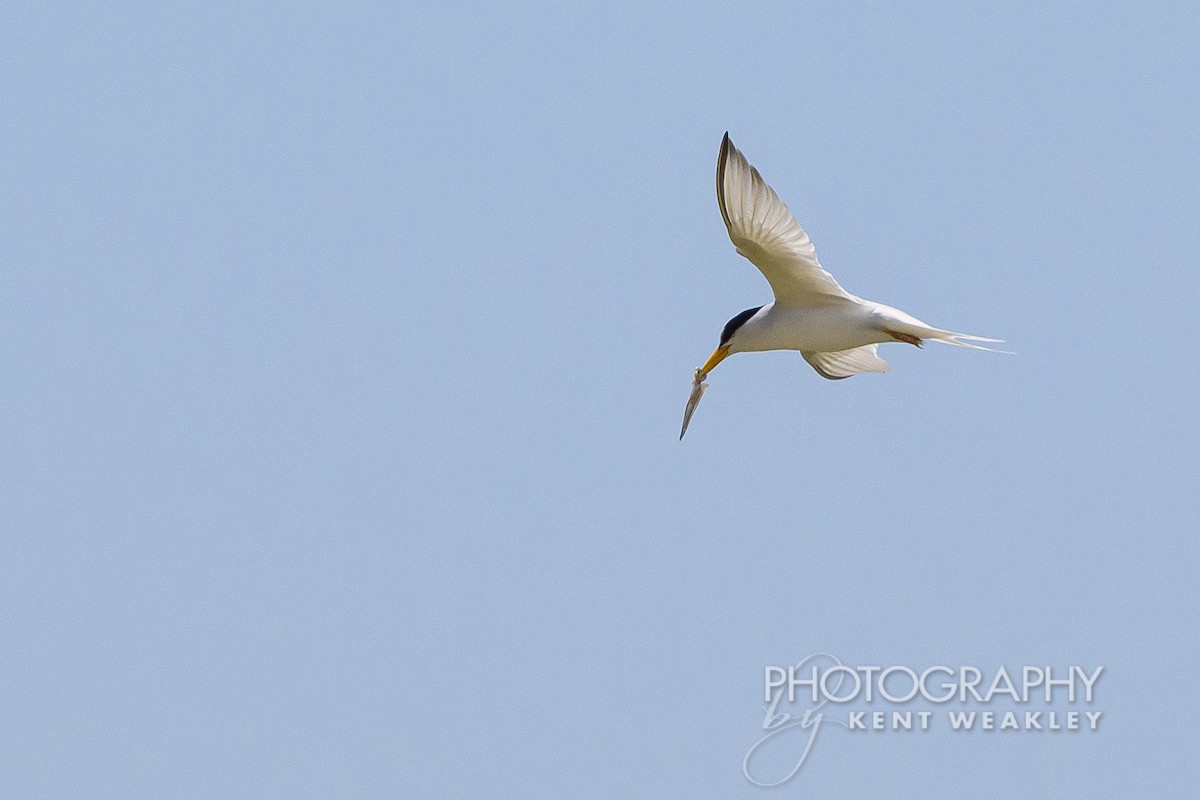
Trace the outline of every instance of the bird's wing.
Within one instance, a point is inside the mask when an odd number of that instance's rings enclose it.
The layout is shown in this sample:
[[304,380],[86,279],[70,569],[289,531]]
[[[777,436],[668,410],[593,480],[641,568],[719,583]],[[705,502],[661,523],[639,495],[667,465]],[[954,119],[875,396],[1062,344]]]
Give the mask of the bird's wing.
[[889,364],[877,355],[877,344],[870,344],[837,352],[802,352],[802,356],[821,376],[831,380],[838,380],[865,372],[879,372],[884,373],[889,371]]
[[716,183],[719,207],[731,239],[739,253],[751,261],[764,275],[770,284],[778,302],[796,305],[827,305],[853,299],[820,264],[811,240],[775,192],[733,144],[726,132],[722,142],[718,160]]

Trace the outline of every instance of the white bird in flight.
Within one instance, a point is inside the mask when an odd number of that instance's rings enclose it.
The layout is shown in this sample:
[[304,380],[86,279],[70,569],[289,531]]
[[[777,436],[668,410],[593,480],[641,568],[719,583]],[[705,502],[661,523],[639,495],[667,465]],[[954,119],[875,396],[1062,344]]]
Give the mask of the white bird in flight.
[[877,355],[877,344],[895,341],[920,346],[926,339],[974,349],[990,350],[968,342],[997,343],[1001,340],[963,334],[935,328],[896,308],[860,298],[845,291],[819,263],[812,242],[780,198],[725,134],[719,152],[716,180],[718,206],[737,252],[752,262],[763,274],[774,292],[775,302],[741,312],[726,323],[715,351],[695,373],[692,392],[685,410],[681,439],[707,385],[703,381],[718,364],[733,353],[784,349],[795,350],[823,377],[835,381],[863,372],[888,372],[889,364]]

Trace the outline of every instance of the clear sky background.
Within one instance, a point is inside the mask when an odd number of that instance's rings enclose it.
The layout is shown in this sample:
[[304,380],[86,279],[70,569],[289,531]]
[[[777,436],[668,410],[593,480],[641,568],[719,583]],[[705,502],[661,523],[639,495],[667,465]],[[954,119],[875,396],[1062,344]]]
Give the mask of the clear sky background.
[[[10,3],[0,13],[0,644],[0,793],[7,797],[690,797],[1192,797],[1197,744],[1197,299],[1200,256],[1200,13],[1178,4],[599,3],[125,3]],[[1102,665],[1097,734],[825,734],[795,781],[765,792],[741,776],[741,757],[760,734],[762,671],[823,650],[850,664]],[[884,345],[893,372],[828,383],[793,353],[738,355],[721,365],[683,443],[676,440],[691,376],[733,314],[771,299],[765,280],[730,246],[713,197],[716,150],[726,129],[790,206],[846,289],[958,331],[1005,338],[1016,356]]]

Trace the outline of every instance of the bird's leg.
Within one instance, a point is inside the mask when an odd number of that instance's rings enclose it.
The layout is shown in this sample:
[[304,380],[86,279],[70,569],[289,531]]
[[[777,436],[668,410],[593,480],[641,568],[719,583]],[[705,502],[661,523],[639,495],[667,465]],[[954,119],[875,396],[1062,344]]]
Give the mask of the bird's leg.
[[883,331],[896,340],[913,345],[919,348],[923,346],[923,341],[916,336],[910,334],[883,329],[885,330]]

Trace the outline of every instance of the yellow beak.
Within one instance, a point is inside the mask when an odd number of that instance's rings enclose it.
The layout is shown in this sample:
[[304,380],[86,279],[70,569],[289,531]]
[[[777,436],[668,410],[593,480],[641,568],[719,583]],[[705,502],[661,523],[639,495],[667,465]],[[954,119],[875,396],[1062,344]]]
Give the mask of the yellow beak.
[[725,344],[718,347],[711,355],[708,360],[700,369],[706,374],[710,372],[723,360],[729,355],[729,344]]

